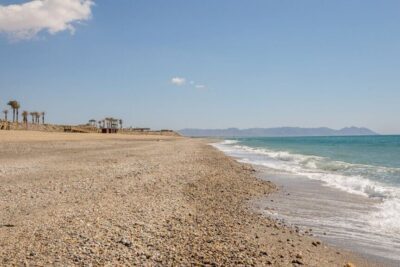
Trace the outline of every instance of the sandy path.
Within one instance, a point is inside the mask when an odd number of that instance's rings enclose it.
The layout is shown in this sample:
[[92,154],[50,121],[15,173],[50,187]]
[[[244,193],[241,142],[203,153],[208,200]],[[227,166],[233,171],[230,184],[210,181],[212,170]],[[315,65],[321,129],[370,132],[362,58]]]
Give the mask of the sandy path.
[[365,266],[364,262],[355,256],[328,248],[322,244],[312,244],[313,240],[298,234],[256,214],[250,210],[248,203],[252,198],[273,191],[273,185],[255,179],[252,169],[235,162],[201,141],[181,138],[137,137],[92,135],[78,134],[8,133],[0,132],[0,266],[15,265],[97,266],[134,265],[214,265],[296,266],[303,264],[307,266],[343,266],[349,261]]

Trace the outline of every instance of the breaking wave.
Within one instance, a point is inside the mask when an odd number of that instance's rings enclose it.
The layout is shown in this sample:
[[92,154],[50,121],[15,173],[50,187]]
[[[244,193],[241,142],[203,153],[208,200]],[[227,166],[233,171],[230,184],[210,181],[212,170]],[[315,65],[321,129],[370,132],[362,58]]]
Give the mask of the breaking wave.
[[323,157],[290,153],[286,151],[280,151],[270,150],[266,148],[258,148],[242,145],[236,140],[226,140],[213,145],[227,154],[237,158],[241,162],[257,165],[280,171],[294,174],[304,176],[310,179],[321,181],[324,186],[328,186],[353,194],[361,195],[367,197],[379,200],[378,211],[374,212],[367,218],[371,225],[375,226],[388,233],[395,233],[400,235],[400,187],[392,181],[396,178],[400,177],[400,168],[396,168],[359,164],[355,164],[333,160]]

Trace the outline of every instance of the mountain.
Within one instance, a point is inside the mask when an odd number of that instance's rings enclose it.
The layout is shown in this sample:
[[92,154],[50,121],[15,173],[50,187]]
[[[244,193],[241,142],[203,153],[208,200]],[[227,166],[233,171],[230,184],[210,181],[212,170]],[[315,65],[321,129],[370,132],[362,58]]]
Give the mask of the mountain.
[[369,129],[365,128],[353,127],[348,127],[338,130],[336,130],[324,127],[318,128],[311,128],[289,127],[279,127],[277,128],[260,128],[240,129],[236,128],[220,129],[183,129],[177,132],[185,136],[200,137],[273,137],[308,136],[342,136],[365,135],[378,135],[378,134]]

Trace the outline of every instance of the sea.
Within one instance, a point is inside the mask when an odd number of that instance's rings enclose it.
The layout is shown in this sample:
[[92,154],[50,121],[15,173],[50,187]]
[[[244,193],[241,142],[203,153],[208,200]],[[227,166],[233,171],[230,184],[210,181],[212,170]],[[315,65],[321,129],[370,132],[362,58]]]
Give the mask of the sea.
[[267,216],[271,216],[284,221],[288,224],[311,230],[314,235],[334,246],[338,246],[361,254],[368,258],[384,261],[391,266],[400,266],[400,136],[337,136],[333,137],[266,137],[244,138],[228,138],[214,144],[217,148],[241,162],[255,165],[260,171],[260,177],[275,183],[281,190],[258,201],[257,207]]

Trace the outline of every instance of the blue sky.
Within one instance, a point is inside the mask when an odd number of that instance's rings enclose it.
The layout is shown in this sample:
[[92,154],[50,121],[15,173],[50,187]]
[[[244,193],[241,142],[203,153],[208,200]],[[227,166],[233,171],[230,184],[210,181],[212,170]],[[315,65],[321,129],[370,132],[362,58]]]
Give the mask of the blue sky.
[[[75,15],[76,21],[70,23],[73,29],[57,24],[45,24],[40,32],[15,32],[16,21],[0,16],[0,104],[2,110],[9,99],[20,100],[23,109],[46,111],[51,122],[60,123],[82,123],[92,118],[98,119],[108,116],[122,118],[127,125],[178,129],[188,127],[202,128],[299,126],[306,127],[326,126],[336,128],[355,125],[368,127],[382,133],[400,133],[400,1],[327,1],[207,0],[198,1],[192,0],[141,0],[101,0],[90,6],[90,16],[83,12]],[[0,5],[6,8],[10,4],[22,5],[28,1],[0,1]],[[173,78],[184,78],[186,83],[178,85],[171,82]],[[25,28],[34,23],[28,18],[21,22]]]

